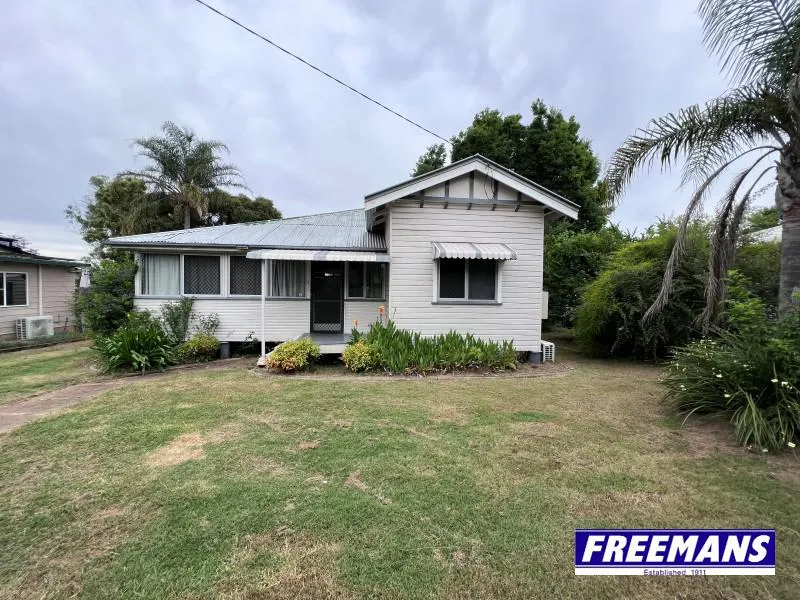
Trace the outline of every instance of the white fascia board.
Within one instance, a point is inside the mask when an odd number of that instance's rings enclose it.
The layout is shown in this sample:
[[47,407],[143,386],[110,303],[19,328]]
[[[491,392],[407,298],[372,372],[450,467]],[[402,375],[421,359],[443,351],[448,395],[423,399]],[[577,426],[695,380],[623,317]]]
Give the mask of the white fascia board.
[[[574,219],[578,219],[578,208],[561,200],[561,199],[528,184],[516,177],[498,169],[490,166],[477,158],[456,166],[452,170],[446,169],[432,177],[410,182],[408,185],[390,190],[365,200],[365,210],[373,209],[385,204],[404,198],[474,171],[478,171],[486,176],[491,177],[537,202],[552,209],[565,216]],[[476,202],[491,202],[491,199],[476,198]]]

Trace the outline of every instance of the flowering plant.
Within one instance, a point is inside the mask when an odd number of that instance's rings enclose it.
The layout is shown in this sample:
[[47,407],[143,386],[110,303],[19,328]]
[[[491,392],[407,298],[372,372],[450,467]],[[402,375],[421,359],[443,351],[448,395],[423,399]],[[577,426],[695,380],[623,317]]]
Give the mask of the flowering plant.
[[727,329],[716,332],[714,339],[702,339],[678,350],[669,364],[663,382],[667,389],[666,399],[676,411],[688,417],[695,413],[715,413],[727,415],[733,424],[738,441],[745,446],[754,446],[769,450],[783,450],[800,440],[800,326],[800,305],[779,321],[770,319],[760,302],[749,296],[742,300],[734,298],[729,301]]

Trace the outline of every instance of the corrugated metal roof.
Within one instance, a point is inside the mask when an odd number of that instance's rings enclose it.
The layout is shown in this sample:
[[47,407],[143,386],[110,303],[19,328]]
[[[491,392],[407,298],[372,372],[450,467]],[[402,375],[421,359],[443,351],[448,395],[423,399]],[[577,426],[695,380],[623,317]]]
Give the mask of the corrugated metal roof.
[[517,256],[516,252],[508,246],[501,243],[481,244],[465,242],[458,243],[446,242],[432,242],[434,259],[447,258],[483,259],[500,260],[516,260]]
[[247,258],[254,259],[292,260],[301,261],[364,262],[390,262],[389,256],[386,252],[344,251],[281,249],[266,249],[264,250],[252,250],[247,253]]
[[88,263],[80,261],[35,255],[25,254],[22,255],[14,253],[2,253],[0,256],[0,262],[8,262],[30,264],[38,264],[52,266],[61,266],[67,268],[79,268],[88,266]]
[[778,242],[782,240],[782,225],[777,226],[757,231],[752,234],[752,238],[759,242]]
[[364,209],[356,209],[347,211],[328,213],[276,220],[199,228],[111,238],[105,244],[109,246],[156,246],[160,247],[179,246],[203,246],[269,248],[366,250],[386,251],[384,234],[367,231]]

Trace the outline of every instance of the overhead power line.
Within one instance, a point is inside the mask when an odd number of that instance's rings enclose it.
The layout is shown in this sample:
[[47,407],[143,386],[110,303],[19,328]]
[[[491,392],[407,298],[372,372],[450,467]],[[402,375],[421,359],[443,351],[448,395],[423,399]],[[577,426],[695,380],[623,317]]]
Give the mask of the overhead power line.
[[220,16],[226,19],[237,26],[284,53],[367,100],[373,103],[410,124],[435,137],[447,144],[451,145],[451,141],[445,138],[379,101],[313,64],[254,30],[202,0],[196,0],[194,1]]

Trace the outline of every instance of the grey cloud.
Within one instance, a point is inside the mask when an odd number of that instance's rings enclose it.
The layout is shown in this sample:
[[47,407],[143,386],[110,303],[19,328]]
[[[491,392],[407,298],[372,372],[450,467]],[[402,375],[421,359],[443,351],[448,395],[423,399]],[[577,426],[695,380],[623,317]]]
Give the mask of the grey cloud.
[[[90,175],[115,173],[138,165],[130,143],[135,137],[153,134],[166,118],[227,143],[254,193],[271,197],[287,215],[356,207],[365,194],[406,177],[423,148],[436,140],[338,86],[189,0],[67,3],[55,1],[11,4],[0,27],[0,163],[6,188],[0,215],[0,231],[13,227],[42,247],[39,231],[80,253],[79,238],[63,222],[63,208],[86,195]],[[385,2],[318,0],[290,3],[212,1],[214,5],[448,138],[469,123],[475,112],[487,106],[525,114],[536,96],[577,116],[600,158],[606,160],[618,143],[650,117],[717,94],[725,88],[715,63],[702,51],[694,0],[634,0],[529,2],[521,0],[488,3],[478,0]],[[679,210],[687,192],[676,192],[677,177],[641,176],[614,215],[624,226],[641,228],[659,215]]]

